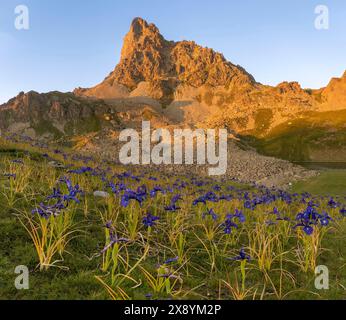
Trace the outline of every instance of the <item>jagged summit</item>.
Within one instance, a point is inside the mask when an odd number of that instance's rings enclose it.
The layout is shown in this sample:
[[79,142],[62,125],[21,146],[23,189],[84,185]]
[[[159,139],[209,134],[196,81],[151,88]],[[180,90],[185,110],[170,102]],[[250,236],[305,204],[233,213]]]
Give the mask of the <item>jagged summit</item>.
[[140,35],[144,32],[149,30],[154,34],[155,34],[160,37],[162,37],[159,30],[155,24],[153,23],[149,23],[144,19],[140,17],[135,17],[137,18],[134,18],[131,24],[130,31],[129,29],[129,34],[132,33],[135,35]]
[[168,41],[162,36],[159,30],[154,24],[150,24],[141,18],[135,18],[132,23],[129,31],[124,39],[120,62],[115,69],[105,80],[99,91],[102,91],[104,86],[119,84],[124,86],[131,91],[135,90],[141,82],[147,82],[148,93],[155,98],[160,99],[168,95],[172,95],[175,89],[181,84],[188,85],[196,88],[203,85],[218,86],[228,86],[236,84],[243,84],[254,85],[255,79],[242,68],[227,61],[222,54],[218,53],[211,49],[202,47],[191,41],[182,41],[180,42]]
[[148,50],[155,51],[159,50],[168,45],[168,43],[163,37],[160,33],[158,28],[153,24],[149,24],[141,18],[135,18],[132,23],[129,31],[124,39],[123,44],[121,55],[121,61],[129,59],[135,54],[137,49],[145,48]]

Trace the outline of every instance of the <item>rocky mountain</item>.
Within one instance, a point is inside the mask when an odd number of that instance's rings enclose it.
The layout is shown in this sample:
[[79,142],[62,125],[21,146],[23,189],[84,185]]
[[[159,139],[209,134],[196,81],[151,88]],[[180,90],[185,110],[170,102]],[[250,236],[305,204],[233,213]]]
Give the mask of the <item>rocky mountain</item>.
[[22,92],[16,97],[10,100],[5,104],[0,107],[0,129],[10,132],[24,134],[29,136],[50,139],[70,135],[70,136],[97,131],[106,126],[117,126],[118,122],[111,107],[101,100],[95,100],[85,99],[78,97],[71,93],[52,92],[42,94],[32,91],[27,93]]
[[[132,23],[129,31],[124,39],[120,61],[112,72],[99,84],[92,88],[78,88],[72,93],[61,93],[57,92],[42,94],[31,92],[19,95],[0,107],[0,129],[40,136],[68,136],[103,130],[117,130],[124,127],[137,126],[142,119],[151,120],[154,127],[180,126],[185,127],[225,127],[241,137],[245,137],[257,148],[265,139],[275,139],[284,135],[296,134],[290,129],[292,124],[309,122],[312,127],[329,133],[334,130],[344,133],[343,125],[334,126],[335,117],[330,116],[328,121],[318,122],[325,117],[313,116],[315,122],[307,121],[312,114],[331,113],[346,109],[346,73],[340,78],[332,79],[327,87],[316,90],[303,88],[296,82],[283,82],[275,87],[258,83],[245,69],[226,60],[223,55],[208,48],[202,47],[191,41],[174,42],[165,39],[154,24],[150,24],[140,18],[136,18]],[[288,128],[285,132],[278,130],[281,126]],[[263,147],[264,153],[268,149]]]
[[136,18],[132,23],[130,30],[125,37],[121,54],[121,60],[114,70],[100,85],[90,90],[77,90],[77,93],[104,98],[116,98],[130,95],[135,96],[141,93],[168,104],[174,100],[174,95],[179,86],[186,85],[196,88],[203,86],[226,86],[231,87],[239,85],[254,86],[255,79],[242,68],[229,62],[220,54],[208,48],[204,48],[191,41],[174,42],[165,40],[154,24],[149,24],[141,18]]
[[346,108],[345,79],[333,79],[327,88],[316,90],[302,89],[297,82],[284,82],[275,87],[267,86],[256,82],[253,76],[241,67],[228,62],[223,55],[208,48],[204,48],[191,41],[172,42],[165,39],[154,24],[149,24],[141,18],[135,18],[124,40],[120,62],[105,80],[94,88],[74,90],[76,95],[105,99],[114,103],[120,99],[130,99],[134,105],[139,101],[144,101],[148,105],[159,102],[164,109],[162,113],[170,123],[177,125],[181,124],[195,126],[218,126],[227,127],[238,133],[249,132],[257,135],[261,134],[265,135],[270,129],[286,121],[294,119],[305,112],[317,111],[338,110]]

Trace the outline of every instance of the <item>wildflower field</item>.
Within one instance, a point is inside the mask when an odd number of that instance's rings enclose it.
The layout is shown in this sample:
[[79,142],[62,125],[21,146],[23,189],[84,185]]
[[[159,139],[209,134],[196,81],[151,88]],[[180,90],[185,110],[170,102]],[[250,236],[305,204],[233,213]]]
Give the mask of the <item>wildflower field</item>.
[[[176,175],[141,168],[123,167],[96,158],[83,156],[70,151],[49,148],[43,144],[36,143],[27,138],[12,136],[0,141],[0,299],[244,299],[342,299],[346,297],[346,190],[332,196],[288,192],[256,185],[247,185],[238,181]],[[30,273],[30,290],[17,290],[14,285],[16,265],[28,266]],[[329,290],[318,290],[315,286],[315,267],[323,264],[329,268]]]

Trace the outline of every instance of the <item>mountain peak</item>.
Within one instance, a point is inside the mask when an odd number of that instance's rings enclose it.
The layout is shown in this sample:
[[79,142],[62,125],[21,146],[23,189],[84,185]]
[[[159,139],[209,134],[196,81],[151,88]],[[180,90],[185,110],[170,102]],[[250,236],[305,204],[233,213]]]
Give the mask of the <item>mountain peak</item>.
[[149,24],[147,21],[142,18],[138,17],[137,17],[135,18],[134,18],[131,24],[130,30],[130,34],[131,33],[137,36],[141,35],[143,32],[144,31],[149,30],[153,32],[154,33],[159,33],[159,31],[157,27],[153,24]]
[[147,50],[152,51],[159,50],[164,45],[165,41],[163,37],[160,33],[158,28],[154,24],[150,24],[145,20],[141,18],[137,17],[132,21],[129,32],[125,36],[121,55],[121,59],[124,60],[131,59],[134,55],[138,56],[141,50]]
[[251,75],[246,72],[243,68],[234,65],[226,60],[223,55],[211,49],[202,47],[191,41],[182,41],[180,42],[168,41],[162,36],[158,28],[153,24],[141,18],[137,17],[132,21],[129,32],[125,36],[121,54],[121,58],[120,62],[115,69],[106,79],[106,83],[112,85],[115,83],[126,86],[130,91],[135,90],[141,82],[149,83],[151,88],[150,97],[159,98],[165,94],[171,96],[179,84],[185,84],[194,87],[199,87],[204,85],[217,86],[223,86],[235,83],[254,85],[255,81]]

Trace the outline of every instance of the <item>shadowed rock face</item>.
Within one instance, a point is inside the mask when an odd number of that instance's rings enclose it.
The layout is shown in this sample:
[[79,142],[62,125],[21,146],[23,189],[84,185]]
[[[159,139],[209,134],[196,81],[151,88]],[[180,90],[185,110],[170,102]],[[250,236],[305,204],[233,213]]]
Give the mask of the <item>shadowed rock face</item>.
[[103,115],[107,113],[109,108],[103,101],[97,100],[86,100],[69,93],[53,92],[42,94],[32,91],[25,94],[22,92],[16,97],[10,100],[5,104],[0,107],[0,129],[5,131],[26,133],[27,134],[37,136],[44,135],[51,138],[70,134],[83,133],[100,129]]

